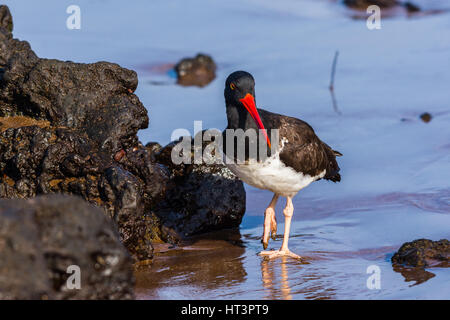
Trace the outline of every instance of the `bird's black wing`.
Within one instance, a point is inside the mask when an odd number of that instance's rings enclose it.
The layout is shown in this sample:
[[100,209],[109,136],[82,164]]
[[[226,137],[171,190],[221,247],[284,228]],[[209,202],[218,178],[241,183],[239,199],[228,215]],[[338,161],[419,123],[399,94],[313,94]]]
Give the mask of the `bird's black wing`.
[[[317,137],[312,127],[307,123],[298,119],[273,113],[260,109],[259,111],[266,127],[271,129],[278,128],[280,140],[285,139],[284,146],[280,153],[280,160],[287,166],[291,167],[298,172],[312,176],[316,176],[326,170],[324,178],[335,182],[340,181],[341,178],[339,172],[340,169],[336,160],[336,156],[342,155],[339,152],[335,151]],[[284,142],[280,141],[280,148]]]

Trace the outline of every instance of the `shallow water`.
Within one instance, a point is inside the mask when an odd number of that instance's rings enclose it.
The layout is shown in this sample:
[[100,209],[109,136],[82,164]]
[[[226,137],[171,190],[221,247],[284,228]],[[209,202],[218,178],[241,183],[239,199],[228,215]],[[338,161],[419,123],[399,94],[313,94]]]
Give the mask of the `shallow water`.
[[[198,239],[187,245],[159,253],[152,267],[137,271],[137,294],[140,299],[342,299],[350,298],[367,299],[379,298],[384,299],[410,298],[437,299],[450,298],[450,270],[441,268],[422,270],[413,270],[406,268],[392,268],[390,258],[403,241],[424,237],[434,239],[447,238],[450,219],[448,208],[448,198],[450,190],[426,194],[386,194],[375,198],[345,199],[337,202],[325,200],[296,198],[296,211],[291,232],[290,249],[305,258],[300,262],[286,257],[268,261],[256,255],[262,248],[260,242],[263,218],[256,213],[264,211],[263,204],[267,193],[254,190],[248,191],[248,205],[251,211],[246,214],[241,229],[211,234],[208,239]],[[380,268],[381,290],[367,288],[368,267],[374,265]],[[282,240],[280,234],[275,241],[270,241],[269,248],[279,248]],[[283,224],[279,223],[278,230],[283,230]],[[283,221],[283,216],[278,214],[279,222]]]
[[[255,77],[258,107],[304,119],[312,125],[321,139],[345,155],[339,159],[343,181],[337,184],[320,180],[299,193],[294,200],[295,210],[290,242],[291,250],[305,257],[306,263],[279,259],[267,262],[255,255],[261,249],[262,216],[272,194],[247,186],[247,211],[239,231],[211,235],[212,239],[197,239],[185,247],[161,252],[151,267],[137,271],[137,294],[140,299],[166,298],[195,299],[245,298],[324,299],[358,298],[365,299],[441,298],[450,299],[450,269],[430,269],[421,272],[405,269],[393,269],[389,258],[402,243],[419,238],[450,238],[450,69],[450,17],[448,1],[415,1],[435,13],[408,17],[404,14],[382,19],[382,30],[369,31],[365,19],[352,19],[354,12],[345,9],[335,1],[303,0],[231,0],[223,2],[174,0],[136,1],[128,7],[118,0],[77,1],[82,11],[82,29],[75,31],[65,28],[66,8],[72,1],[6,1],[13,14],[15,26],[14,36],[29,41],[38,56],[83,62],[102,60],[113,61],[138,72],[140,83],[136,93],[149,111],[150,127],[138,133],[142,142],[157,141],[163,144],[169,142],[174,129],[185,128],[192,132],[194,120],[203,120],[203,128],[224,128],[226,124],[222,85],[228,74],[237,69],[249,70]],[[168,70],[182,57],[195,55],[198,51],[211,54],[218,64],[217,79],[204,88],[176,86]],[[334,111],[328,87],[332,62],[335,50],[339,51],[335,82],[335,96],[340,114]],[[381,271],[381,290],[367,289],[367,267],[377,265]],[[283,230],[282,203],[277,208],[279,234]],[[429,111],[433,117],[430,123],[423,123],[418,116]],[[279,248],[282,239],[270,242],[270,248]]]

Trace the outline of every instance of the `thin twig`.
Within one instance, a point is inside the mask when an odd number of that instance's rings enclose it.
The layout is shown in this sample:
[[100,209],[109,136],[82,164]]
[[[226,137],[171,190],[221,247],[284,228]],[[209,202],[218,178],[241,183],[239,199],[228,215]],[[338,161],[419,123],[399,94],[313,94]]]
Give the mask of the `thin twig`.
[[329,87],[330,91],[334,91],[334,81],[336,68],[338,56],[339,56],[339,51],[336,51],[334,57],[333,61],[331,74],[330,85]]
[[336,113],[341,114],[341,113],[338,108],[337,103],[334,92],[334,82],[336,69],[337,61],[339,55],[339,51],[336,51],[334,56],[331,73],[330,83],[329,88],[331,95],[332,98],[333,108]]

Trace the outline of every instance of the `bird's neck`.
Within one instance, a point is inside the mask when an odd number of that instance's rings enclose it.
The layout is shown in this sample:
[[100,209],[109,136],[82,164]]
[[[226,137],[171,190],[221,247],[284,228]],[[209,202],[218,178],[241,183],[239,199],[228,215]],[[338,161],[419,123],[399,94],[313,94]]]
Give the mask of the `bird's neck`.
[[227,129],[242,129],[245,131],[250,128],[252,128],[257,130],[258,128],[255,122],[251,116],[245,108],[241,106],[237,106],[232,103],[227,103],[226,109],[228,124]]

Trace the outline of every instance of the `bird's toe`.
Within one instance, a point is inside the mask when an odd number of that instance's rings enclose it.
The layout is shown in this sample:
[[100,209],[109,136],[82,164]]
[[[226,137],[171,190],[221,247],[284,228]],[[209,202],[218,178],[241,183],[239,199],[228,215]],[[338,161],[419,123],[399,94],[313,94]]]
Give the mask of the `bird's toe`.
[[273,254],[275,252],[279,250],[265,250],[267,251],[262,251],[258,253],[258,255],[263,256],[269,256]]
[[276,235],[277,237],[276,231],[272,231],[271,234],[271,238],[272,240],[276,240]]
[[266,259],[273,259],[279,257],[290,257],[297,260],[302,260],[302,257],[294,253],[289,250],[270,250],[266,251],[262,251],[258,254],[261,256],[265,258]]

